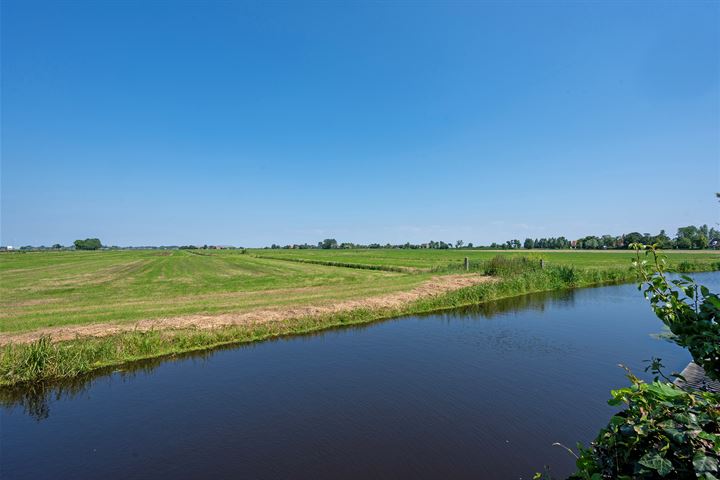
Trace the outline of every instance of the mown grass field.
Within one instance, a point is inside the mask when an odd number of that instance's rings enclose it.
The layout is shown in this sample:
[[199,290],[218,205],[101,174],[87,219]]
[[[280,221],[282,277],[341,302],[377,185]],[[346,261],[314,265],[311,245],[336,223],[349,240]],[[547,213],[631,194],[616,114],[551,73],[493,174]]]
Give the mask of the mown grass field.
[[[262,308],[325,303],[411,289],[434,275],[443,274],[447,266],[459,266],[466,255],[476,265],[497,255],[543,257],[548,265],[569,265],[585,269],[616,269],[629,268],[633,252],[537,251],[509,252],[466,250],[419,250],[369,249],[365,250],[252,250],[245,254],[234,250],[162,251],[152,250],[130,251],[50,252],[7,253],[0,255],[0,332],[16,332],[45,327],[110,322],[117,323],[190,314],[207,314],[243,312]],[[668,252],[669,261],[675,265],[682,263],[704,269],[711,263],[720,261],[720,254],[713,252]],[[322,262],[378,267],[403,267],[411,269],[399,272],[304,263],[299,261]]]
[[240,312],[274,306],[312,304],[367,296],[413,288],[428,278],[429,274],[411,275],[383,271],[343,268],[259,258],[234,251],[147,251],[42,252],[0,254],[0,332],[15,332],[44,327],[90,323],[121,322],[190,314],[206,314]]

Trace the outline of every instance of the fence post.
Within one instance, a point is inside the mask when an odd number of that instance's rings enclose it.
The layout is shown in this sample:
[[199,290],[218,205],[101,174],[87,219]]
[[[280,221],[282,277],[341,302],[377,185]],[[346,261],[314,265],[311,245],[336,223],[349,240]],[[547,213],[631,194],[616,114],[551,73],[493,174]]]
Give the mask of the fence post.
[[469,271],[470,267],[469,259],[470,258],[466,257],[464,259],[464,269],[467,271]]
[[540,268],[543,269],[544,269],[544,259],[540,259]]

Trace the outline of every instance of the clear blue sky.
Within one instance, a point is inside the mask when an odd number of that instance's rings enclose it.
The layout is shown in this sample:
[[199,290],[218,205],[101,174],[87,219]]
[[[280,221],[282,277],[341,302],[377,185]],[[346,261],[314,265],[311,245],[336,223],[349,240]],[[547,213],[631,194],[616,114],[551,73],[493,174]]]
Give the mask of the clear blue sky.
[[681,225],[717,222],[719,217],[714,192],[720,190],[720,2],[560,2],[287,2],[46,2],[2,0],[2,245],[70,243],[76,238],[99,237],[106,244],[129,245],[202,243],[252,246],[317,241],[327,237],[356,242],[455,241],[486,243],[516,238],[672,230]]

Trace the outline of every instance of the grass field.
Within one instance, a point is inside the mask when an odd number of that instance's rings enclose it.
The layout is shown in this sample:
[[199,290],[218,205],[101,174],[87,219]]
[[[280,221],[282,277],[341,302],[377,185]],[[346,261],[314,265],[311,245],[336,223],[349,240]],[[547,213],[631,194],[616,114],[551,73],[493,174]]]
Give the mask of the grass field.
[[[411,289],[434,275],[442,274],[448,266],[460,267],[465,256],[476,266],[497,255],[542,257],[548,266],[561,265],[587,269],[628,269],[633,252],[573,251],[506,252],[469,250],[420,250],[370,249],[365,250],[252,250],[247,254],[232,250],[168,251],[147,250],[133,251],[47,252],[0,254],[0,332],[15,332],[44,327],[110,322],[117,323],[181,315],[243,312],[262,308],[325,303]],[[720,254],[713,252],[670,252],[668,256],[672,265],[684,264],[685,270],[705,270],[711,263],[720,261]],[[403,272],[340,267],[306,262],[320,262],[384,268],[404,267],[410,269]]]
[[259,258],[233,251],[146,251],[38,252],[0,255],[0,332],[20,331],[43,327],[102,322],[131,322],[135,320],[192,314],[208,314],[238,312],[273,306],[298,305],[356,298],[412,288],[430,277],[426,274],[414,275],[372,270],[343,268]]
[[[537,291],[594,285],[602,282],[634,280],[630,264],[633,252],[603,252],[547,251],[513,252],[492,251],[392,250],[366,250],[251,250],[244,254],[237,250],[165,251],[30,252],[0,254],[0,340],[8,339],[0,350],[0,384],[72,376],[104,366],[231,343],[253,341],[274,336],[307,332],[324,328],[477,303]],[[532,256],[522,270],[495,274],[495,280],[477,284],[459,283],[433,295],[411,296],[399,303],[371,303],[372,299],[409,295],[442,280],[468,280],[458,273],[464,257],[470,257],[475,277],[490,272],[488,261],[499,255],[505,258]],[[196,316],[213,318],[282,311],[287,314],[278,320],[268,321],[238,322],[200,330],[193,323],[167,330],[173,320]],[[68,336],[60,343],[19,344],[18,335],[46,335],[32,331],[63,328],[72,332],[95,325],[108,330],[102,339]],[[685,271],[720,270],[720,254],[713,252],[668,252],[669,264]],[[137,330],[140,321],[152,321],[150,330]],[[351,309],[327,310],[330,306],[352,303]],[[539,270],[539,258],[545,260],[546,269]]]

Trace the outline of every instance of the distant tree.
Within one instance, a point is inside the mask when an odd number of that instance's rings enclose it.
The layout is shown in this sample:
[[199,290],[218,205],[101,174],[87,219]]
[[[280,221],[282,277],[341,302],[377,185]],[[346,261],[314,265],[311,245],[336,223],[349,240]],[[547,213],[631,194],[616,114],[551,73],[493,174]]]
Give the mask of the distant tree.
[[532,239],[530,238],[526,238],[523,245],[525,249],[530,249],[534,248],[534,243]]
[[678,228],[675,241],[677,248],[706,248],[709,243],[708,239],[709,231],[707,225],[704,225],[698,228],[698,227],[690,225],[690,226]]
[[656,244],[662,249],[667,249],[672,247],[672,241],[666,233],[665,230],[661,230],[659,234],[652,238],[652,244]]
[[688,249],[692,248],[692,242],[689,238],[685,237],[680,237],[675,240],[675,247],[678,249]]
[[692,226],[683,227],[677,228],[676,239],[683,238],[687,238],[691,240],[691,241],[700,233],[698,227],[690,225]]
[[597,249],[601,247],[600,239],[594,236],[588,236],[578,241],[579,248],[590,249]]
[[338,247],[338,242],[334,239],[326,239],[321,242],[319,242],[318,246],[322,249],[333,249]]
[[643,239],[643,235],[638,232],[630,232],[632,233],[625,234],[623,237],[623,247],[628,248],[631,244],[636,243],[641,243]]
[[455,247],[458,248],[462,248],[463,244],[464,246],[464,241],[462,240],[457,240],[455,243]]
[[472,242],[469,242],[468,244],[468,248],[472,249],[474,247]]
[[600,240],[600,243],[603,248],[610,248],[614,247],[616,242],[616,238],[610,235],[603,235]]
[[694,248],[700,249],[704,249],[708,248],[709,244],[709,242],[708,237],[703,234],[700,234],[696,236],[696,237],[692,242]]
[[57,243],[52,246],[53,249],[61,249],[64,247],[60,244]]
[[76,240],[74,243],[75,248],[78,250],[96,250],[101,249],[102,245],[100,240],[96,238],[88,238],[84,240]]

